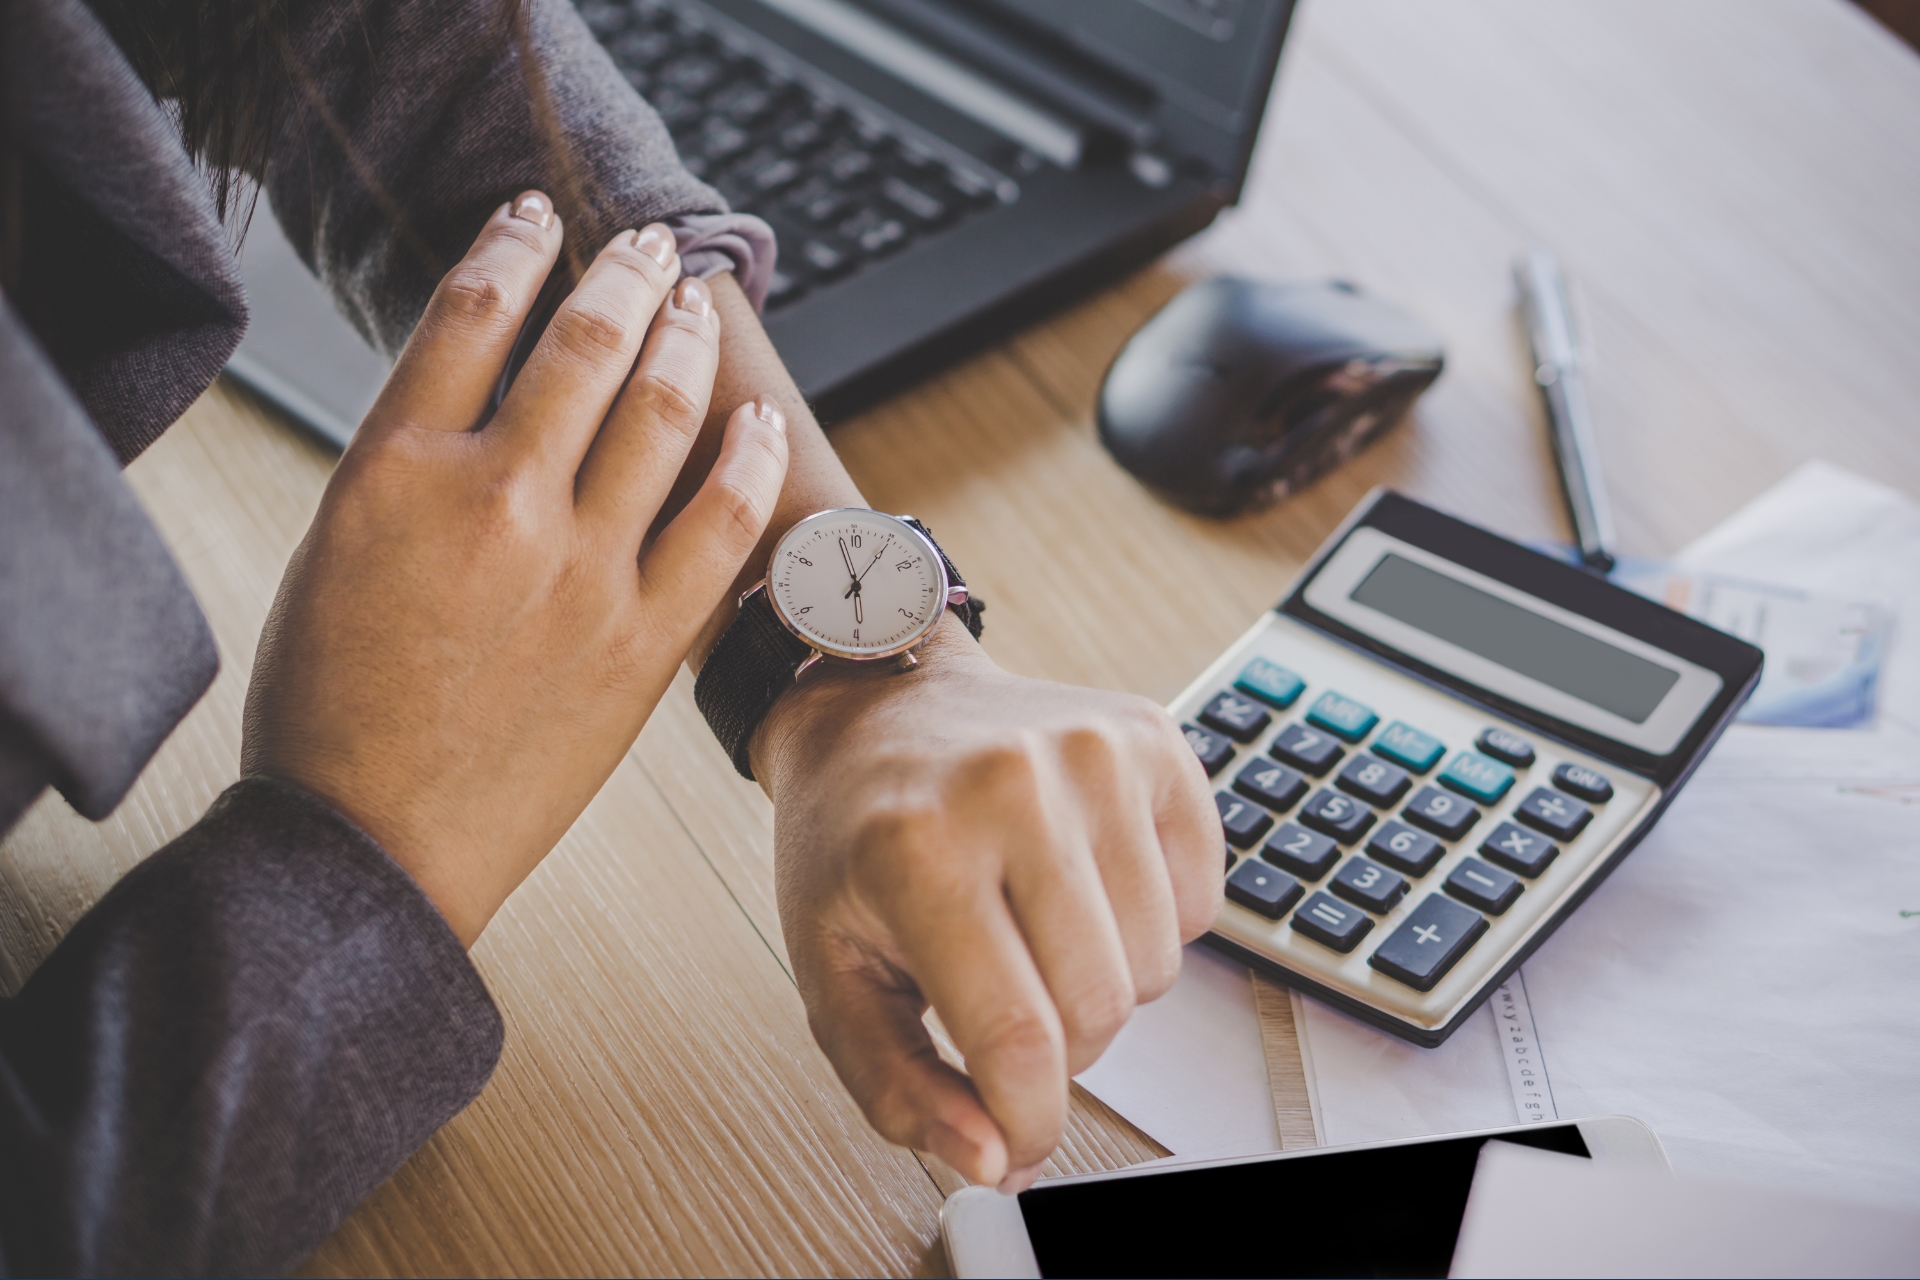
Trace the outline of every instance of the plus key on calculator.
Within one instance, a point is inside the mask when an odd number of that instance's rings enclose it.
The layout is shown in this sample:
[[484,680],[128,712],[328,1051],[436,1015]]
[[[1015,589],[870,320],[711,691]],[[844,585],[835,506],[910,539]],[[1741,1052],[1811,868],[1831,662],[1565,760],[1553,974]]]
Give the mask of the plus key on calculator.
[[1229,845],[1227,897],[1208,944],[1318,998],[1419,1045],[1441,1044],[1632,849],[1652,826],[1759,679],[1760,652],[1744,642],[1470,524],[1386,491],[1375,491],[1331,537],[1280,602],[1170,704],[1213,784]]

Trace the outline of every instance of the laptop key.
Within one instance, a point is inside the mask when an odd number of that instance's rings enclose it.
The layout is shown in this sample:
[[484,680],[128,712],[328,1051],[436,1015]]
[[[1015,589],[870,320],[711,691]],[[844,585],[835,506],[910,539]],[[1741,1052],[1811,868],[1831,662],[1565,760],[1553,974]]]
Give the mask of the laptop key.
[[1228,735],[1240,743],[1251,743],[1270,725],[1271,716],[1261,705],[1251,699],[1230,691],[1219,692],[1202,708],[1197,717],[1203,725]]
[[1510,822],[1502,822],[1481,845],[1478,851],[1495,862],[1530,878],[1536,877],[1557,857],[1558,847],[1544,836],[1524,829]]
[[1409,886],[1405,879],[1366,858],[1357,856],[1348,861],[1335,875],[1329,886],[1333,893],[1375,914],[1386,914],[1404,897]]
[[1594,803],[1604,803],[1612,798],[1613,790],[1609,779],[1599,772],[1579,765],[1563,762],[1555,767],[1552,773],[1552,782],[1555,787],[1580,799]]
[[1216,804],[1228,843],[1239,849],[1247,849],[1258,843],[1272,827],[1274,819],[1259,805],[1226,792],[1216,793]]
[[1429,895],[1368,959],[1369,966],[1420,991],[1430,991],[1489,927],[1482,915],[1440,894]]
[[1373,927],[1373,920],[1368,914],[1323,892],[1315,892],[1292,917],[1290,924],[1294,930],[1341,953],[1351,952],[1358,943]]
[[1323,789],[1315,794],[1303,807],[1297,817],[1301,823],[1333,838],[1343,844],[1350,844],[1365,834],[1375,821],[1375,815],[1370,808],[1347,796]]
[[1283,872],[1256,859],[1248,859],[1228,877],[1225,888],[1227,898],[1271,920],[1278,920],[1298,901],[1305,891],[1297,880]]
[[1310,776],[1321,777],[1345,755],[1344,749],[1328,734],[1296,723],[1287,725],[1277,736],[1270,749],[1270,754],[1275,758],[1292,765]]
[[1188,745],[1192,748],[1209,776],[1216,774],[1234,756],[1234,745],[1231,740],[1222,735],[1191,725],[1183,725],[1182,729]]
[[1256,758],[1240,771],[1233,784],[1234,791],[1282,813],[1293,807],[1307,792],[1309,785],[1305,778],[1295,770],[1268,760]]
[[1269,838],[1260,851],[1260,857],[1304,880],[1317,881],[1328,873],[1340,856],[1339,848],[1332,839],[1289,822],[1281,825]]
[[1387,821],[1376,831],[1366,845],[1366,851],[1383,863],[1414,876],[1422,876],[1429,872],[1445,853],[1445,848],[1432,836],[1397,821]]
[[854,258],[821,239],[808,239],[799,246],[799,254],[816,276],[823,279],[829,279],[843,273],[854,265]]
[[1410,777],[1405,771],[1370,754],[1362,754],[1355,757],[1337,776],[1336,785],[1342,790],[1379,807],[1389,806],[1398,801],[1410,787]]
[[1460,797],[1428,785],[1415,794],[1402,811],[1401,816],[1409,822],[1447,840],[1457,840],[1481,817],[1480,811]]
[[882,183],[881,192],[886,199],[906,212],[924,225],[933,226],[945,222],[951,212],[947,203],[920,188],[898,178],[887,178]]
[[1514,815],[1519,821],[1553,838],[1564,842],[1576,838],[1593,816],[1590,809],[1546,788],[1536,788],[1517,808]]
[[1463,860],[1446,879],[1442,887],[1451,896],[1479,910],[1492,915],[1502,914],[1523,891],[1524,887],[1513,874],[1470,857]]

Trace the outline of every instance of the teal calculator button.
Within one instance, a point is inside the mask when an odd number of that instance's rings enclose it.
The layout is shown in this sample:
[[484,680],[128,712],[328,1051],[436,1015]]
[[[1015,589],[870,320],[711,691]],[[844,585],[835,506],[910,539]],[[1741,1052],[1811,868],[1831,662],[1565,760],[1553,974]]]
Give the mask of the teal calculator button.
[[1242,692],[1280,709],[1288,708],[1298,698],[1305,686],[1304,680],[1294,672],[1264,659],[1256,658],[1247,664],[1235,680],[1235,687]]
[[1357,742],[1367,734],[1378,721],[1378,716],[1371,708],[1330,690],[1320,697],[1307,714],[1307,721],[1350,742]]
[[1437,779],[1444,786],[1485,804],[1493,804],[1503,797],[1513,784],[1516,775],[1510,767],[1473,751],[1462,751],[1449,762]]
[[1435,765],[1444,753],[1445,748],[1439,739],[1397,721],[1381,731],[1372,748],[1376,754],[1418,773],[1425,773]]

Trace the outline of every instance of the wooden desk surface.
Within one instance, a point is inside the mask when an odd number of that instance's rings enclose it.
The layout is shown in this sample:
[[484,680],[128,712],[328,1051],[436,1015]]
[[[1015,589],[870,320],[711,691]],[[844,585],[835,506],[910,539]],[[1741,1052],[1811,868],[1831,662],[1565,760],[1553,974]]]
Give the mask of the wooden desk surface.
[[[1511,259],[1536,242],[1557,250],[1583,291],[1599,359],[1593,394],[1624,552],[1672,553],[1804,460],[1821,456],[1920,494],[1920,130],[1920,60],[1841,0],[1566,3],[1310,0],[1299,14],[1243,205],[1160,264],[841,428],[834,439],[874,505],[925,517],[995,607],[987,646],[1013,669],[1168,698],[1279,595],[1289,576],[1367,487],[1383,482],[1517,537],[1565,537],[1564,517],[1512,307]],[[898,1273],[942,1271],[936,1214],[952,1172],[873,1137],[809,1038],[773,908],[769,806],[731,771],[694,711],[684,677],[606,789],[474,950],[508,1023],[507,1052],[489,1089],[367,1202],[310,1263],[312,1273]],[[1099,449],[1089,419],[1097,379],[1124,338],[1189,279],[1229,269],[1267,278],[1347,277],[1400,302],[1446,336],[1449,370],[1409,423],[1372,451],[1276,511],[1224,524],[1185,517],[1147,498]],[[237,772],[241,703],[256,636],[286,558],[311,515],[331,459],[237,392],[217,388],[128,473],[179,555],[213,623],[226,661],[219,680],[112,819],[95,827],[47,799],[0,850],[0,985],[11,991],[115,878],[194,820]],[[1058,1170],[1103,1169],[1160,1153],[1122,1119],[1080,1094]],[[1284,1034],[1272,1038],[1277,1076],[1299,1072]],[[1023,552],[1035,538],[1076,556],[1036,563]]]

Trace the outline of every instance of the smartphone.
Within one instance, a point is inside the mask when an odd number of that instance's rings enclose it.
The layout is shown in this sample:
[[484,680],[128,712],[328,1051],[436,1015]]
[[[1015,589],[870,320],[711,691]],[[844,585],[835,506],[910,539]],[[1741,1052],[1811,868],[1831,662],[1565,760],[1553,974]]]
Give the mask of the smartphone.
[[1657,1137],[1639,1120],[1615,1116],[1440,1136],[1048,1179],[1011,1198],[988,1187],[968,1187],[949,1197],[942,1209],[942,1231],[955,1277],[1193,1276],[1232,1277],[1447,1276],[1481,1146],[1495,1139],[1625,1167],[1671,1172]]

